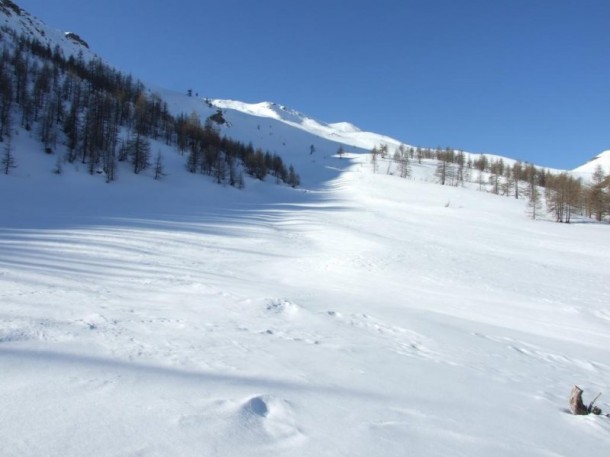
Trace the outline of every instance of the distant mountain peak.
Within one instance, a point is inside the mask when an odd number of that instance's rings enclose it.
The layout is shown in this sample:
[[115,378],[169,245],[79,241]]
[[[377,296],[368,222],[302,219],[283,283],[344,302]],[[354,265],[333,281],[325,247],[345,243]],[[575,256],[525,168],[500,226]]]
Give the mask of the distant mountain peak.
[[[265,135],[261,135],[259,124],[265,120],[276,125],[282,124],[298,131],[296,135],[311,145],[325,141],[336,150],[340,146],[367,152],[375,147],[384,144],[395,150],[402,145],[409,146],[402,141],[379,133],[362,130],[350,122],[323,122],[284,105],[269,101],[250,103],[235,100],[203,99],[208,108],[201,110],[199,106],[202,100],[192,96],[186,100],[171,96],[174,111],[179,112],[184,109],[188,112],[195,110],[199,111],[203,118],[215,116],[212,120],[227,128],[235,126],[229,133],[235,136],[239,122],[234,122],[231,118],[231,114],[225,119],[225,110],[249,116],[253,120],[247,124],[254,124],[254,129],[244,128],[240,140],[247,142],[254,141],[265,144],[272,150],[280,150],[294,147],[286,130],[281,135],[277,132],[273,133],[268,128]],[[59,47],[65,56],[81,56],[87,61],[100,58],[91,50],[87,41],[75,32],[63,32],[52,28],[20,7],[11,0],[0,0],[0,25],[15,33],[38,41],[51,49]],[[586,163],[574,169],[574,173],[589,177],[599,164],[605,173],[610,175],[610,150],[601,153]],[[489,159],[501,159],[512,164],[515,160],[491,154],[485,154]],[[224,113],[215,114],[218,108]],[[482,154],[469,153],[474,157]]]
[[602,152],[584,164],[574,169],[573,172],[589,175],[593,174],[598,166],[600,166],[606,175],[610,174],[610,149]]

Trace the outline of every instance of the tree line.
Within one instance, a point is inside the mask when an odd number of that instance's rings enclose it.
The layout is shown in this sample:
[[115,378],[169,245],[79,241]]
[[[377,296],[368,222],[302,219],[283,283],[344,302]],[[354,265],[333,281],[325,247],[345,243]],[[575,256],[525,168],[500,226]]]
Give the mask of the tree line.
[[401,178],[409,178],[412,174],[411,163],[416,161],[420,165],[424,159],[436,160],[435,177],[439,184],[444,185],[462,186],[467,182],[477,183],[480,190],[487,190],[492,193],[518,199],[526,197],[530,215],[534,218],[538,217],[544,206],[548,213],[552,214],[556,221],[569,223],[574,215],[584,216],[601,221],[610,216],[610,175],[606,175],[601,166],[597,167],[590,182],[586,183],[566,172],[553,173],[547,169],[518,161],[508,164],[501,158],[495,160],[483,155],[473,156],[452,148],[434,148],[408,147],[401,145],[390,155],[388,145],[384,144],[373,148],[370,153],[374,172],[379,172],[379,158],[388,159],[387,172],[392,172],[397,168]]
[[[116,180],[118,164],[125,161],[136,174],[152,167],[157,178],[163,175],[161,155],[153,160],[151,152],[151,140],[163,142],[185,156],[186,168],[189,172],[209,175],[217,182],[243,188],[244,173],[263,181],[269,174],[279,181],[295,187],[300,184],[300,178],[292,166],[286,166],[281,157],[220,135],[219,125],[225,122],[220,111],[202,121],[195,113],[175,116],[170,113],[167,103],[157,95],[149,92],[141,82],[107,65],[97,58],[86,60],[82,53],[66,57],[59,46],[51,47],[30,36],[19,35],[9,27],[0,27],[0,141],[5,143],[2,163],[11,162],[2,169],[7,173],[16,166],[9,139],[13,133],[14,123],[38,136],[44,151],[49,154],[55,154],[60,146],[67,150],[65,161],[70,163],[79,162],[85,165],[90,174],[104,173],[108,182]],[[55,172],[61,172],[61,157]]]

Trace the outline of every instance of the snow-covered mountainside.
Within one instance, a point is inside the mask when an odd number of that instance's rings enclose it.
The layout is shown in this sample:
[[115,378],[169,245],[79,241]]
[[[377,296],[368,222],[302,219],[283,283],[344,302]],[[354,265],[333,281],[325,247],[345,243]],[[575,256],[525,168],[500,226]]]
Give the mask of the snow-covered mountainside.
[[[79,161],[55,174],[57,156],[42,152],[36,134],[18,128],[12,140],[18,167],[0,178],[0,455],[9,457],[238,456],[318,457],[457,456],[595,456],[610,448],[610,417],[572,415],[567,410],[569,390],[576,384],[584,388],[586,403],[603,391],[597,405],[610,414],[610,240],[607,223],[558,224],[528,218],[526,201],[475,190],[484,183],[467,183],[463,186],[436,185],[437,160],[413,160],[410,179],[400,179],[396,161],[378,157],[377,171],[364,151],[386,140],[345,123],[325,124],[278,105],[206,100],[149,87],[164,98],[174,114],[187,113],[204,120],[222,110],[221,133],[289,157],[303,176],[303,186],[297,189],[246,177],[246,190],[218,185],[185,170],[184,157],[163,141],[151,140],[152,149],[164,154],[166,175],[158,181],[126,171],[111,185],[88,175]],[[342,158],[335,154],[342,144],[348,150]]]
[[194,113],[201,119],[206,119],[220,110],[227,123],[215,126],[222,134],[239,141],[279,154],[294,164],[306,183],[312,173],[317,180],[320,160],[325,157],[334,156],[341,147],[354,153],[364,153],[381,144],[386,144],[394,149],[401,144],[398,140],[374,133],[361,131],[356,127],[348,123],[326,124],[294,110],[269,102],[250,104],[242,102],[191,97],[154,86],[150,91],[158,95],[167,102],[172,113],[176,115],[182,113]]
[[586,163],[574,169],[573,172],[589,177],[595,172],[598,167],[601,167],[606,175],[610,175],[610,150],[606,150],[596,156],[592,159]]
[[[606,224],[550,224],[527,219],[523,201],[425,181],[435,168],[431,162],[416,166],[411,181],[373,172],[365,156],[320,158],[320,170],[335,168],[336,177],[302,191],[249,181],[246,192],[171,173],[160,183],[132,175],[112,186],[77,173],[53,176],[38,161],[29,167],[36,180],[11,175],[0,178],[0,194],[7,195],[0,212],[0,438],[5,456],[262,456],[490,456],[582,456],[610,447],[610,418],[569,415],[566,401],[573,383],[585,388],[585,402],[599,392],[610,393],[609,239]],[[605,394],[597,404],[610,413]]]
[[[370,132],[364,132],[351,124],[346,122],[331,124],[324,123],[311,118],[299,112],[283,106],[268,102],[264,102],[256,104],[249,104],[237,101],[219,100],[211,100],[212,104],[224,110],[230,110],[243,113],[266,120],[274,119],[292,127],[302,130],[322,139],[354,149],[368,151],[381,144],[386,144],[394,148],[399,146],[402,142],[389,137]],[[257,123],[257,128],[261,126]]]
[[42,21],[21,8],[15,3],[9,0],[0,0],[0,26],[5,26],[18,33],[38,40],[46,45],[51,49],[59,46],[66,56],[72,55],[76,56],[81,54],[85,60],[98,56],[90,49],[85,40],[76,33],[72,32],[63,32],[52,28],[48,26]]
[[[409,146],[405,141],[372,132],[365,132],[348,122],[325,123],[312,118],[295,110],[273,102],[247,103],[230,100],[222,100],[191,97],[148,84],[148,94],[159,94],[169,105],[175,115],[197,113],[201,119],[205,119],[220,109],[229,123],[220,126],[221,132],[229,137],[281,155],[296,155],[298,159],[303,152],[307,153],[318,152],[317,156],[335,154],[340,147],[354,152],[368,152],[374,147],[385,145],[392,151],[402,144]],[[80,56],[86,61],[94,58],[101,60],[79,35],[73,32],[62,32],[46,25],[44,22],[33,16],[10,0],[0,0],[0,24],[17,32],[36,39],[53,49],[58,46],[65,56]],[[517,160],[493,154],[485,154],[491,160],[502,160],[511,167]],[[580,172],[589,166],[590,162],[573,171]],[[481,154],[467,153],[475,161]],[[561,170],[549,170],[556,173]],[[583,175],[587,177],[586,170]]]

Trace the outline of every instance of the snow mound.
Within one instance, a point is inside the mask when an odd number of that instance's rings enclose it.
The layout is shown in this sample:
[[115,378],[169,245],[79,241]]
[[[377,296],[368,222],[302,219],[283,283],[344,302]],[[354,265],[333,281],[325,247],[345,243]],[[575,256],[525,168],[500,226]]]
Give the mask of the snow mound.
[[245,401],[240,408],[239,419],[239,427],[243,430],[242,437],[259,443],[264,442],[271,442],[277,444],[280,442],[285,445],[292,444],[297,444],[302,441],[304,437],[297,424],[292,405],[286,400],[270,395],[261,395],[252,397]]
[[282,315],[289,317],[297,316],[300,312],[300,306],[287,300],[281,299],[270,301],[267,305],[267,310],[273,312],[277,314]]
[[348,122],[339,122],[337,123],[333,123],[329,124],[329,126],[341,132],[348,133],[354,133],[362,131],[359,128],[352,124]]

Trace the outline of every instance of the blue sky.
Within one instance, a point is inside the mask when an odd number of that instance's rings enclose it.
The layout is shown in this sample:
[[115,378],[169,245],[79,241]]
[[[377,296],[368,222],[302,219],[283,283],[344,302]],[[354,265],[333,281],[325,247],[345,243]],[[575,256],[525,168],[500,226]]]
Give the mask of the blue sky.
[[214,0],[145,0],[116,0],[94,1],[72,0],[15,0],[21,6],[53,27],[78,33],[108,62],[150,83],[185,92],[190,87],[202,96],[257,102],[265,100],[281,103],[325,122],[349,121],[365,130],[386,134],[410,144],[425,146],[449,146],[473,152],[493,153],[557,168],[574,168],[610,146],[610,0]]

